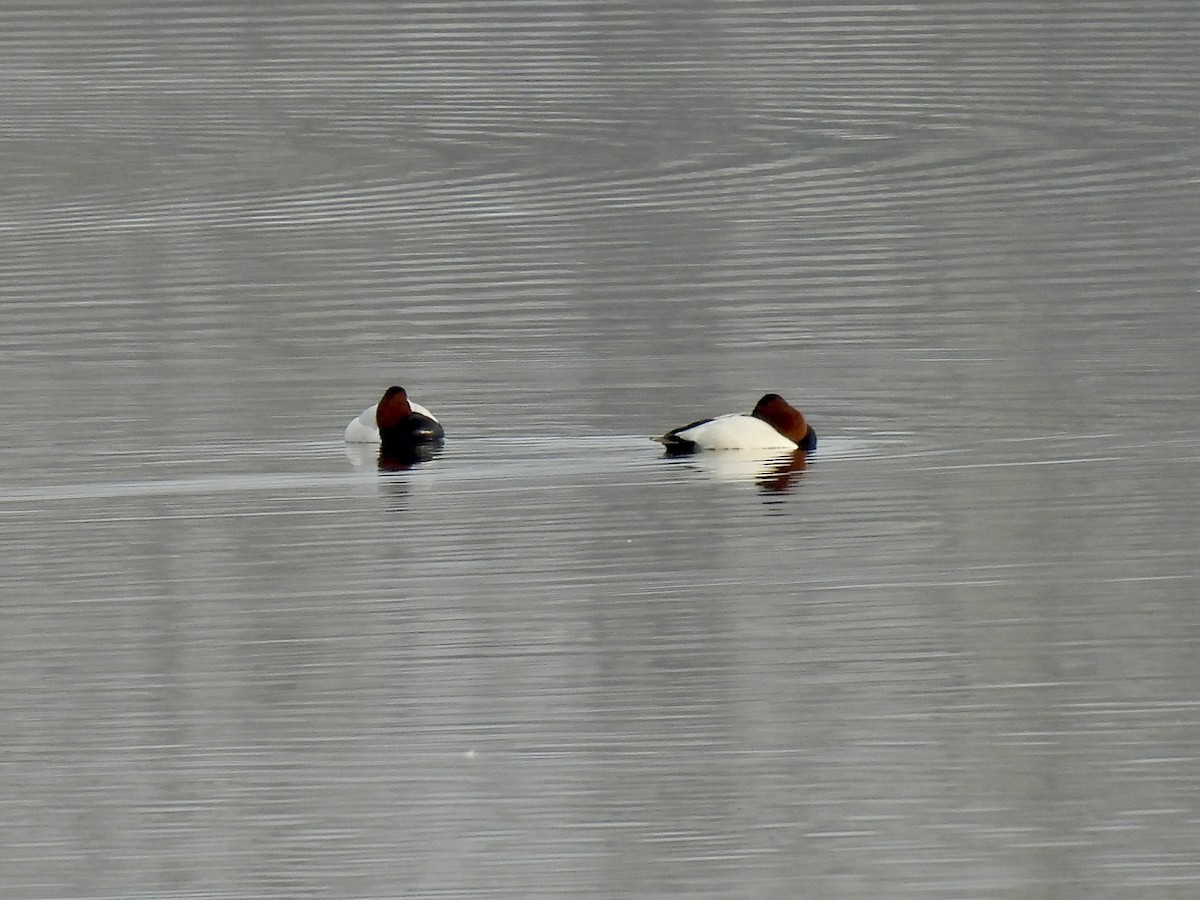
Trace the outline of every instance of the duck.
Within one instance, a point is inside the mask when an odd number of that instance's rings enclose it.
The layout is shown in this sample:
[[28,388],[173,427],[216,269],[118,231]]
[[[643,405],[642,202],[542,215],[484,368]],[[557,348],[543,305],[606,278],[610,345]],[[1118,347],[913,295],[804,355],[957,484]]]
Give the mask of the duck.
[[750,414],[727,414],[697,421],[670,431],[655,440],[663,444],[670,455],[690,454],[702,450],[768,450],[813,452],[817,445],[817,436],[800,411],[794,408],[777,393],[768,393],[757,402]]
[[387,389],[378,403],[367,408],[359,415],[350,420],[345,431],[344,440],[348,443],[376,443],[385,452],[441,442],[445,436],[443,427],[435,415],[423,406],[410,400],[405,389],[394,384]]

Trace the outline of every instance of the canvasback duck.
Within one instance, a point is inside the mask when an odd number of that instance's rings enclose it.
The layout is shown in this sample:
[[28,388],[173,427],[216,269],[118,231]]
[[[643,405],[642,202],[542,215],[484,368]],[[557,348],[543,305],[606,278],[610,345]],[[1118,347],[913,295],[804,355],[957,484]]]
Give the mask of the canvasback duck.
[[349,422],[345,431],[344,440],[350,443],[379,443],[384,452],[438,442],[444,439],[444,429],[436,417],[427,408],[409,400],[404,387],[390,386],[378,403],[368,408]]
[[806,422],[803,415],[776,393],[765,394],[758,402],[750,415],[728,414],[695,422],[673,430],[656,439],[665,445],[669,454],[687,454],[702,450],[771,450],[812,452],[817,447],[817,434]]

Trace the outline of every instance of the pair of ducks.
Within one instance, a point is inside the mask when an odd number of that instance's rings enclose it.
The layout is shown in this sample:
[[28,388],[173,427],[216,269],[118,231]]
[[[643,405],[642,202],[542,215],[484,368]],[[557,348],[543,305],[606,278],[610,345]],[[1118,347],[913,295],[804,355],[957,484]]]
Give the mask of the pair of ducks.
[[[762,397],[749,415],[728,414],[697,421],[670,431],[655,440],[665,445],[668,455],[681,455],[703,450],[778,450],[782,452],[812,452],[817,447],[817,436],[802,414],[777,394],[769,393]],[[404,388],[391,385],[378,402],[350,421],[345,432],[345,441],[352,443],[379,443],[383,453],[404,452],[439,443],[446,437],[441,423],[428,409],[410,400]]]

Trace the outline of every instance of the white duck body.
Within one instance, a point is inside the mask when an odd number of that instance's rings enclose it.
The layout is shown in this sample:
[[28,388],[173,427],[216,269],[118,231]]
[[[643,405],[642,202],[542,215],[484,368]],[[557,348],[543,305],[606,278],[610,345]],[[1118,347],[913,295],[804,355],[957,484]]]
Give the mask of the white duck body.
[[[381,438],[376,419],[377,403],[366,409],[359,415],[350,420],[345,430],[344,441],[350,443],[381,443]],[[439,421],[429,410],[417,403],[409,401],[412,412],[425,416],[435,421]]]
[[711,419],[698,422],[672,433],[675,437],[694,443],[698,449],[717,450],[739,449],[744,450],[776,450],[787,451],[797,449],[797,443],[780,434],[772,425],[754,416],[739,414],[726,414]]

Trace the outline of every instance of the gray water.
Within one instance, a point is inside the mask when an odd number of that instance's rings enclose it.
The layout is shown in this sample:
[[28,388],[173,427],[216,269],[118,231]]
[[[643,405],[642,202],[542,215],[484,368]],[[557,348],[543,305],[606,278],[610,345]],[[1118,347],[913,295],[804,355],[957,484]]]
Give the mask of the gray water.
[[[5,897],[1194,897],[1200,889],[1200,416],[1200,226],[1200,9],[1193,1],[1132,3],[553,3],[43,4],[0,12],[0,605],[0,893]],[[768,390],[803,408],[823,442],[801,471],[726,454],[669,460],[647,437],[706,415],[747,409]],[[393,472],[340,441],[345,423],[396,382],[443,419],[449,438],[437,458]]]

